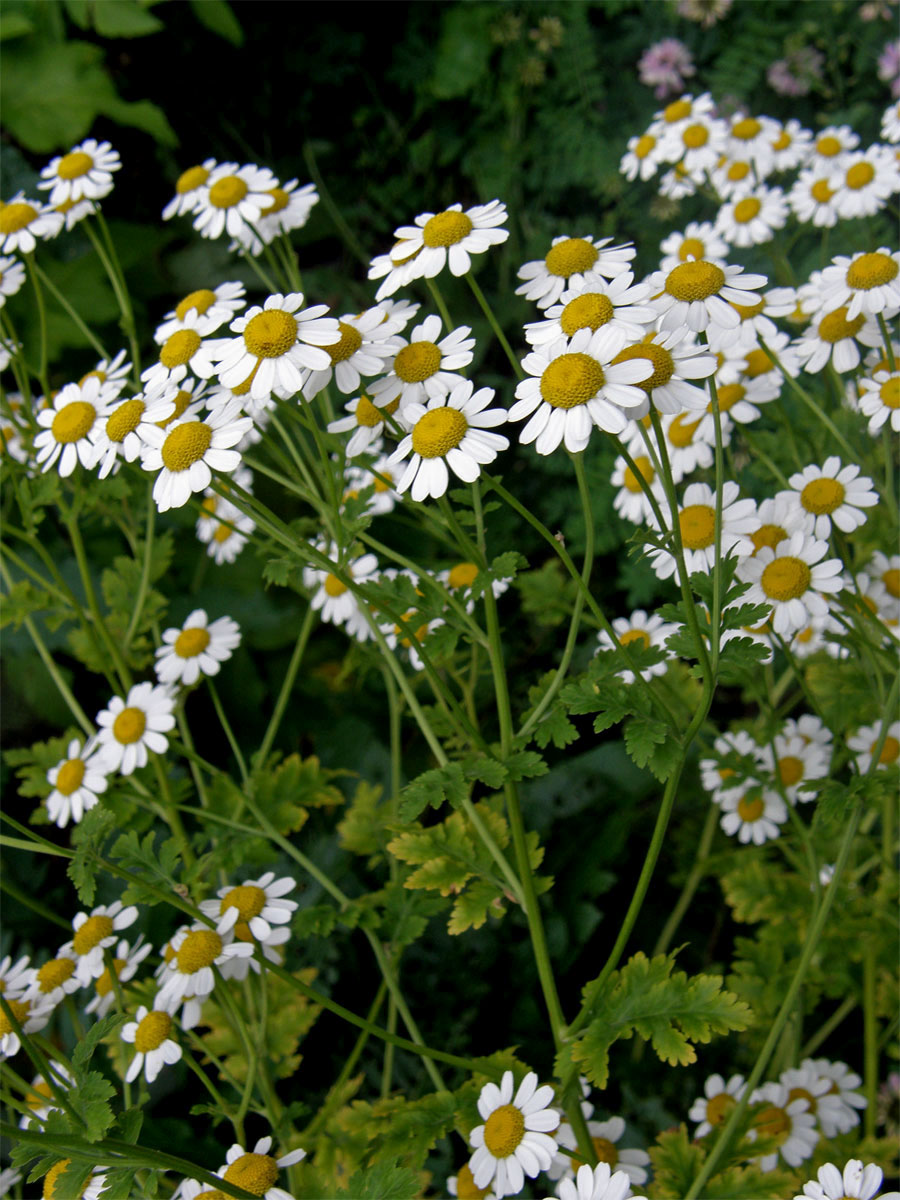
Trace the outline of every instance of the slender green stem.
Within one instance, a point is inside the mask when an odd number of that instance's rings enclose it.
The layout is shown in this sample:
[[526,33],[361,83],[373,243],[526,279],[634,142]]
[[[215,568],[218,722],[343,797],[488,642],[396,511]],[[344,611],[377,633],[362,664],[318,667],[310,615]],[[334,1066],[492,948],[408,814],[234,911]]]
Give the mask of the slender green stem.
[[[722,423],[715,378],[713,374],[706,380],[711,400],[715,437],[715,504],[714,527],[715,551],[712,610],[710,626],[711,652],[711,669],[714,675],[717,671],[720,646],[720,624],[723,595],[721,566],[722,558],[722,517],[724,476]],[[702,342],[708,345],[705,331],[700,334]]]
[[259,749],[254,757],[254,761],[259,765],[263,765],[270,752],[286,709],[301,664],[308,640],[316,622],[316,614],[310,606],[307,610],[271,717]]
[[879,327],[883,340],[886,358],[892,373],[897,373],[897,363],[889,330],[883,314],[883,312],[877,314],[877,319]]
[[207,683],[210,695],[217,715],[236,761],[244,786],[249,781],[249,773],[240,746],[232,729],[226,713],[219,697],[213,680],[209,679]]
[[277,284],[271,278],[262,268],[258,262],[258,260],[245,249],[241,249],[240,254],[248,266],[251,268],[265,288],[268,294],[276,294],[279,290]]
[[878,1030],[876,1006],[876,966],[875,949],[871,941],[867,941],[863,948],[863,1061],[864,1069],[863,1092],[867,1101],[866,1109],[863,1115],[864,1133],[867,1138],[875,1137],[876,1128],[878,1076]]
[[831,1034],[857,1006],[859,1000],[854,996],[848,996],[834,1012],[805,1043],[799,1053],[800,1059],[811,1057],[815,1052],[828,1038]]
[[441,316],[444,326],[445,332],[450,333],[454,328],[453,323],[439,287],[433,278],[426,278],[425,281],[427,287]]
[[17,1036],[22,1048],[38,1073],[45,1079],[59,1105],[76,1124],[86,1127],[85,1119],[70,1104],[66,1090],[60,1086],[47,1058],[36,1041],[25,1032],[2,992],[0,992],[0,1006],[9,1026]]
[[156,508],[153,498],[153,485],[152,480],[147,486],[147,511],[145,529],[144,555],[137,596],[135,597],[133,611],[125,637],[124,643],[126,650],[130,645],[139,625],[149,585],[152,562],[153,540],[156,515]]
[[86,340],[99,355],[101,360],[110,361],[111,357],[102,343],[95,335],[49,276],[33,258],[31,264],[32,270],[37,273],[43,285],[50,293],[76,326]]
[[150,758],[159,787],[159,795],[162,802],[162,813],[174,837],[178,843],[184,865],[189,868],[195,864],[195,857],[181,819],[178,807],[174,800],[164,765],[159,755],[151,753]]
[[323,180],[311,143],[307,140],[303,146],[303,156],[312,179],[318,191],[323,205],[349,249],[362,264],[368,265],[370,259],[350,226],[333,200]]
[[25,256],[30,269],[29,273],[34,291],[38,312],[40,337],[39,360],[37,373],[44,396],[49,404],[50,398],[49,378],[47,373],[48,353],[48,339],[46,310],[41,282],[35,267],[34,256],[33,252]]
[[481,288],[470,271],[465,277],[478,303],[489,322],[508,359],[517,378],[521,381],[525,376],[520,362],[514,353]]
[[819,420],[832,435],[843,450],[850,462],[859,462],[859,452],[853,449],[831,419],[813,397],[802,388],[784,367],[776,354],[766,344],[761,335],[758,340],[760,346],[782,374],[785,382],[791,391],[798,395],[805,405],[816,415]]
[[117,645],[110,635],[99,606],[77,518],[74,511],[63,516],[75,556],[86,600],[97,632],[103,642],[123,686],[127,691],[132,685],[132,676]]
[[129,342],[135,383],[139,386],[141,364],[140,349],[130,297],[124,279],[121,274],[114,246],[104,219],[97,208],[96,217],[102,238],[98,236],[89,218],[82,223],[107,274],[120,310],[120,325]]

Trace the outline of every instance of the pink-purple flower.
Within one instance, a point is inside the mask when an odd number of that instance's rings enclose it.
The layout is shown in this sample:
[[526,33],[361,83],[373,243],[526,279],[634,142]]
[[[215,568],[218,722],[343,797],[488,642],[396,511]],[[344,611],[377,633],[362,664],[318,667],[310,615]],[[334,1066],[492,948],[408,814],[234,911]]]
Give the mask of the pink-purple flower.
[[687,47],[676,38],[666,38],[652,45],[645,51],[638,64],[640,80],[644,85],[654,87],[654,93],[657,99],[662,99],[672,95],[678,95],[683,92],[686,79],[695,74],[696,70]]

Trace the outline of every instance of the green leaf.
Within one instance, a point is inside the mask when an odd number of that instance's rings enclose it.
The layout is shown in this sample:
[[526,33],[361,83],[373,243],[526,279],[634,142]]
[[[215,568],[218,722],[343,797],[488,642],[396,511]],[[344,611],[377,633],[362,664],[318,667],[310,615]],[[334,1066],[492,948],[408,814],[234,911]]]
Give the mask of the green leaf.
[[549,769],[543,757],[535,751],[522,750],[514,753],[504,760],[504,764],[508,770],[509,777],[516,782],[526,778],[536,778],[545,775]]
[[295,916],[291,924],[292,932],[299,938],[314,936],[326,937],[330,935],[338,921],[338,910],[331,905],[316,905],[300,910]]
[[244,34],[239,22],[227,0],[190,0],[191,8],[198,20],[210,30],[236,46],[241,46],[244,41]]
[[676,1129],[666,1130],[657,1135],[656,1143],[648,1148],[653,1168],[654,1187],[658,1195],[665,1200],[681,1200],[686,1194],[706,1159],[707,1151],[701,1143],[690,1140],[687,1128],[683,1123]]
[[366,856],[375,856],[384,851],[387,839],[385,829],[388,805],[381,801],[382,788],[360,780],[343,819],[336,825],[340,845],[351,853]]
[[615,1041],[637,1034],[652,1045],[659,1058],[670,1065],[687,1065],[697,1060],[693,1042],[708,1042],[713,1035],[747,1028],[752,1019],[750,1007],[722,987],[722,976],[698,975],[690,978],[683,972],[674,972],[674,955],[649,958],[640,952],[632,957],[620,971],[613,972],[599,993],[596,980],[584,988],[584,1001],[591,1015],[590,1022],[571,1049],[572,1060],[599,1088],[605,1087],[608,1077],[609,1049]]
[[87,1070],[94,1054],[101,1041],[125,1022],[126,1018],[123,1014],[113,1013],[95,1022],[86,1033],[78,1041],[72,1054],[72,1063],[76,1076]]
[[96,32],[102,36],[111,38],[122,37],[127,38],[144,36],[159,32],[165,28],[163,22],[149,12],[139,0],[92,0],[90,8]]
[[12,12],[4,13],[0,22],[0,42],[14,39],[33,32],[34,27],[32,22],[22,12]]
[[128,885],[122,895],[123,902],[151,905],[161,903],[161,897],[145,885],[150,884],[165,892],[176,891],[179,883],[176,872],[181,864],[181,849],[175,838],[166,839],[156,846],[157,832],[151,829],[141,840],[134,829],[118,838],[109,852],[109,857],[135,877]]
[[485,784],[489,789],[500,789],[507,777],[507,770],[501,763],[485,754],[479,752],[468,755],[462,762],[462,766],[467,779],[477,780]]
[[[456,1102],[452,1092],[436,1092],[414,1100],[393,1096],[373,1102],[355,1101],[337,1116],[336,1122],[340,1130],[351,1137],[365,1140],[367,1161],[373,1164],[402,1163],[405,1168],[421,1169],[431,1148],[453,1128]],[[358,1196],[351,1183],[351,1196]]]
[[383,1163],[357,1172],[349,1180],[347,1192],[342,1190],[336,1194],[340,1197],[346,1196],[350,1200],[413,1200],[421,1194],[421,1185],[419,1176],[415,1171]]
[[82,904],[90,907],[93,903],[96,891],[96,875],[99,868],[96,858],[116,824],[115,813],[102,805],[97,805],[84,815],[83,820],[72,830],[71,841],[76,854],[68,864],[67,873]]
[[430,85],[433,96],[443,100],[468,95],[487,71],[492,51],[489,29],[493,16],[492,11],[479,5],[464,5],[443,10],[441,35],[436,50]]
[[453,808],[459,808],[468,795],[468,791],[461,766],[458,762],[451,762],[442,767],[424,772],[404,788],[400,796],[399,815],[404,822],[414,821],[428,806],[437,809],[447,800]]
[[77,1085],[68,1090],[67,1094],[70,1105],[81,1118],[84,1123],[83,1137],[90,1142],[100,1141],[114,1123],[115,1118],[110,1102],[116,1095],[116,1090],[111,1082],[98,1072],[91,1071],[78,1077]]
[[349,772],[323,768],[315,755],[304,759],[299,754],[292,754],[279,764],[274,759],[267,768],[257,767],[253,772],[248,786],[255,801],[278,831],[284,835],[298,831],[307,821],[309,808],[334,806],[343,803],[343,794],[330,781]]
[[485,880],[474,880],[454,901],[450,918],[448,922],[448,932],[452,935],[457,935],[468,929],[478,929],[484,924],[488,916],[501,917],[505,912],[505,896],[491,883]]
[[638,715],[624,725],[624,738],[628,754],[638,767],[646,767],[656,747],[664,741],[669,731],[660,721]]

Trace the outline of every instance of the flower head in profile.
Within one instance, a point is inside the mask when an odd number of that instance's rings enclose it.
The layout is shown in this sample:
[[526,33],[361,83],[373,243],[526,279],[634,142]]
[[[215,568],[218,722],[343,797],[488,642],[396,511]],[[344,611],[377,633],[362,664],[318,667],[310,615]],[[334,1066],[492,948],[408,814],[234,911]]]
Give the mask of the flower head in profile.
[[[859,727],[856,732],[847,738],[847,746],[853,752],[859,774],[867,774],[873,769],[882,770],[896,765],[900,759],[900,721],[890,722],[885,732],[885,722],[877,721],[872,724]],[[874,757],[878,753],[877,763]]]
[[459,276],[467,274],[471,268],[471,255],[485,252],[492,246],[505,242],[509,236],[508,230],[500,228],[507,219],[506,206],[497,199],[486,204],[473,207],[463,212],[461,204],[455,204],[440,213],[423,213],[416,217],[412,226],[400,226],[394,233],[397,242],[390,254],[395,263],[406,259],[413,253],[417,275],[427,278],[435,277],[448,263],[452,275]]
[[254,229],[263,243],[269,243],[277,236],[305,226],[312,210],[319,200],[319,196],[313,184],[300,185],[296,178],[283,183],[278,183],[268,190],[269,203],[263,208],[261,216]]
[[192,612],[181,627],[168,629],[162,634],[164,645],[156,650],[156,672],[160,683],[168,685],[179,684],[190,687],[201,675],[212,676],[218,674],[222,663],[228,659],[240,643],[241,636],[238,624],[226,615],[210,623],[204,610],[199,609]]
[[[323,621],[341,626],[346,624],[352,636],[361,636],[361,640],[366,640],[369,627],[354,590],[333,572],[318,566],[311,565],[304,568],[303,575],[304,586],[313,592],[310,604]],[[341,564],[341,573],[352,580],[354,584],[363,584],[375,578],[379,562],[374,554],[369,553]],[[338,566],[339,548],[319,540],[314,547],[319,553],[324,554]]]
[[126,1074],[126,1082],[133,1082],[143,1071],[148,1084],[153,1083],[165,1065],[172,1065],[182,1058],[181,1046],[170,1037],[174,1024],[172,1016],[167,1012],[154,1009],[150,1011],[143,1005],[138,1008],[135,1021],[127,1022],[121,1029],[121,1040],[135,1046],[135,1054]]
[[176,181],[174,197],[167,203],[161,214],[164,220],[193,211],[201,201],[202,192],[212,172],[217,166],[216,159],[208,158],[203,163],[187,168]]
[[20,290],[25,281],[26,274],[24,264],[12,257],[0,256],[0,309],[5,305],[7,297],[14,295]]
[[100,142],[91,137],[71,149],[67,154],[53,158],[41,171],[40,189],[50,190],[49,203],[54,206],[69,202],[77,202],[83,199],[96,200],[103,198],[113,189],[112,175],[122,167],[118,153],[108,141]]
[[110,951],[111,961],[94,981],[94,996],[85,1007],[86,1013],[95,1014],[98,1019],[102,1018],[116,1002],[115,979],[121,985],[131,980],[135,975],[140,965],[153,950],[153,945],[143,942],[143,935],[139,935],[133,946],[124,938]]
[[266,1200],[293,1200],[289,1193],[277,1185],[279,1170],[301,1161],[306,1155],[306,1150],[296,1149],[276,1158],[269,1154],[273,1139],[268,1136],[257,1141],[251,1153],[238,1143],[231,1145],[226,1157],[226,1165],[217,1172],[220,1177]]
[[498,1198],[516,1194],[523,1188],[525,1174],[532,1178],[549,1167],[558,1144],[551,1134],[559,1125],[559,1113],[552,1107],[553,1089],[549,1086],[538,1087],[538,1076],[532,1072],[527,1073],[514,1096],[513,1073],[505,1070],[499,1087],[491,1081],[482,1088],[478,1101],[478,1110],[485,1123],[472,1129],[468,1138],[474,1151],[469,1163],[475,1186],[484,1187],[489,1184]]
[[722,1124],[747,1089],[743,1075],[734,1075],[726,1082],[720,1074],[712,1074],[704,1083],[703,1095],[695,1100],[689,1112],[689,1117],[692,1121],[699,1122],[694,1134],[695,1139],[702,1138],[714,1128]]
[[[9,996],[5,997],[14,1017],[26,1034],[39,1031],[46,1026],[54,1010],[55,1005],[53,1001],[35,992],[30,992],[26,995],[15,997]],[[21,1046],[21,1040],[5,1011],[0,1010],[0,1062],[17,1054]]]

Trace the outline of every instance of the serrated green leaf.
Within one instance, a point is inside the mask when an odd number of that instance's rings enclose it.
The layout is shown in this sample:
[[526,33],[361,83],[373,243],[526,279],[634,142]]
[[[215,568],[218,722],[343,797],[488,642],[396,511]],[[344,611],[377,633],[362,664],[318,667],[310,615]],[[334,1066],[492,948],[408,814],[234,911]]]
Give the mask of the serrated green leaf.
[[109,852],[109,857],[135,877],[122,894],[123,902],[151,905],[159,904],[162,899],[144,884],[151,884],[164,891],[173,891],[178,887],[179,880],[176,874],[181,865],[181,849],[175,838],[161,840],[157,846],[157,833],[151,829],[141,840],[136,831],[131,830],[118,838]]
[[655,751],[671,734],[667,727],[660,721],[642,716],[635,716],[624,725],[624,738],[627,752],[638,767],[646,767]]
[[94,1054],[101,1041],[125,1022],[126,1018],[123,1014],[113,1013],[95,1022],[83,1036],[78,1041],[72,1054],[72,1064],[77,1078],[87,1070]]
[[358,1171],[349,1180],[347,1192],[342,1190],[337,1193],[338,1197],[346,1196],[350,1200],[413,1200],[420,1195],[421,1189],[419,1176],[415,1171],[383,1163]]
[[500,789],[507,777],[507,770],[501,763],[485,754],[478,753],[468,755],[462,762],[462,766],[467,779],[478,780],[491,789]]
[[452,762],[441,767],[424,772],[404,788],[400,796],[399,814],[402,820],[407,822],[414,821],[428,806],[437,809],[446,801],[457,809],[469,795],[461,765],[457,762]]
[[501,917],[505,912],[505,896],[496,886],[486,880],[474,880],[454,901],[448,925],[448,932],[452,935],[457,935],[468,929],[478,929],[484,924],[488,916]]
[[522,750],[514,753],[504,760],[504,764],[508,771],[510,778],[516,782],[526,778],[536,778],[545,775],[549,769],[545,760],[540,754],[535,751]]
[[456,1104],[453,1094],[449,1092],[437,1092],[412,1100],[392,1096],[372,1103],[357,1100],[338,1114],[335,1121],[338,1127],[352,1138],[364,1139],[367,1148],[366,1159],[371,1164],[398,1163],[415,1170],[423,1165],[429,1151],[453,1126]]
[[67,868],[67,873],[82,904],[90,907],[93,903],[96,891],[96,876],[99,868],[95,859],[115,827],[116,819],[112,810],[98,804],[86,813],[79,824],[73,830],[71,839],[75,854]]

